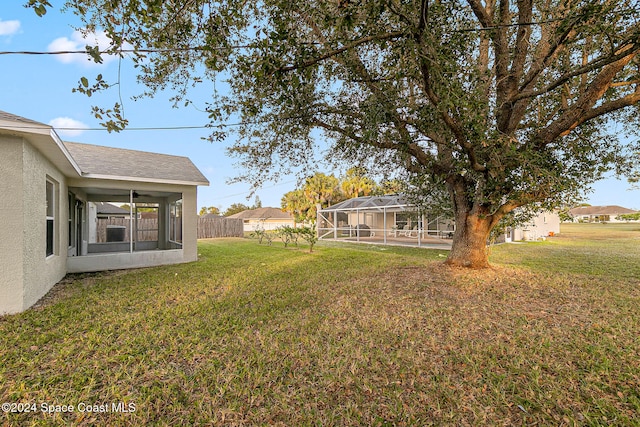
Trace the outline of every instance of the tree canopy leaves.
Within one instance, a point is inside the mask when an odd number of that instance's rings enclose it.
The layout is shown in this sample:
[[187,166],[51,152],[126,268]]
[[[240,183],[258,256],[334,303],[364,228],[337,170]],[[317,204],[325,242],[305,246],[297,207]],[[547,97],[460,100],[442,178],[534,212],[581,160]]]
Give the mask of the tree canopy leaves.
[[309,168],[316,160],[318,129],[331,146],[324,154],[332,161],[363,165],[385,171],[401,171],[402,176],[448,190],[458,229],[453,245],[483,245],[480,234],[471,242],[462,237],[481,220],[483,229],[491,229],[508,213],[522,206],[555,206],[580,193],[607,171],[630,172],[635,160],[631,144],[624,136],[637,133],[640,95],[640,34],[638,2],[629,0],[465,0],[335,0],[316,2],[289,0],[238,1],[76,0],[67,2],[67,7],[84,18],[89,29],[106,29],[116,54],[125,42],[134,46],[140,79],[152,93],[169,87],[176,91],[176,100],[184,100],[189,86],[205,79],[225,79],[230,93],[213,92],[208,111],[213,124],[230,117],[241,117],[237,141],[229,150],[239,157],[246,173],[239,177],[258,185],[284,171]]

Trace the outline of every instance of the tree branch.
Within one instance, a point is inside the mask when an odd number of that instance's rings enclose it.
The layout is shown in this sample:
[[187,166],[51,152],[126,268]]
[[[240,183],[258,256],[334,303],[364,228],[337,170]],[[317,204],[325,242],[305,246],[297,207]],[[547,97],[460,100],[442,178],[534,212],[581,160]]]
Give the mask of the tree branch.
[[417,160],[419,164],[423,166],[432,165],[436,162],[435,156],[425,151],[416,143],[410,143],[404,144],[395,142],[390,140],[383,141],[365,139],[353,132],[338,126],[332,125],[324,121],[317,118],[312,118],[310,122],[326,130],[340,134],[361,144],[365,145],[369,145],[376,148],[395,151],[398,152],[405,152]]
[[399,37],[406,33],[403,31],[396,31],[391,33],[368,36],[351,42],[342,47],[333,50],[325,53],[316,58],[311,59],[298,64],[282,67],[276,71],[285,72],[309,67],[327,59],[332,58],[356,47],[373,41],[387,40]]
[[478,20],[483,28],[487,28],[492,26],[491,17],[487,12],[485,8],[482,4],[481,0],[467,0],[467,1]]
[[491,215],[491,228],[495,227],[499,222],[505,215],[522,206],[524,204],[511,201],[503,204]]
[[[612,56],[602,57],[595,60],[585,65],[570,72],[566,73],[559,77],[553,82],[541,89],[536,91],[528,90],[522,90],[510,99],[510,102],[516,102],[522,99],[533,98],[550,92],[559,87],[568,81],[575,77],[586,74],[590,72],[626,57],[629,53],[626,51],[618,49],[619,53]],[[613,83],[612,86],[619,86],[624,85],[621,83]]]
[[605,103],[588,111],[584,114],[567,130],[560,135],[565,136],[576,127],[588,121],[593,119],[620,109],[628,107],[640,102],[640,87],[634,91],[634,92],[616,100]]
[[390,11],[397,16],[408,25],[412,27],[415,25],[415,22],[413,21],[407,16],[400,11],[400,10],[396,9],[395,1],[393,0],[389,0],[388,3],[387,2]]
[[440,103],[440,99],[433,89],[431,82],[431,74],[429,62],[427,58],[428,54],[424,52],[425,46],[428,50],[428,43],[424,37],[424,33],[427,27],[428,11],[428,0],[423,0],[421,8],[420,19],[416,34],[414,37],[423,52],[420,56],[420,67],[423,83],[425,93],[431,102],[438,110],[442,120],[445,124],[452,132],[459,145],[468,156],[472,169],[479,172],[485,172],[486,168],[477,161],[474,148],[466,138],[464,131],[457,121],[445,110],[438,107]]
[[638,89],[632,94],[618,100],[609,102],[593,109],[593,107],[609,88],[616,75],[630,62],[638,55],[638,47],[630,45],[623,49],[625,56],[603,68],[583,94],[569,108],[562,116],[545,128],[540,130],[535,138],[537,146],[541,147],[550,143],[559,137],[566,135],[576,127],[596,117],[633,104],[638,98]]
[[531,30],[529,25],[523,25],[533,20],[532,19],[533,5],[531,0],[518,0],[518,23],[521,24],[518,28],[515,49],[515,53],[511,68],[511,77],[513,86],[512,90],[517,90],[516,87],[522,76],[527,57],[529,45],[530,44],[529,37]]
[[575,21],[570,24],[572,25],[568,25],[564,32],[552,41],[551,42],[547,39],[549,32],[545,31],[542,32],[543,36],[538,45],[543,46],[537,61],[533,63],[523,81],[520,85],[518,92],[524,91],[534,86],[539,76],[554,59],[563,47],[565,42],[570,38],[574,31]]

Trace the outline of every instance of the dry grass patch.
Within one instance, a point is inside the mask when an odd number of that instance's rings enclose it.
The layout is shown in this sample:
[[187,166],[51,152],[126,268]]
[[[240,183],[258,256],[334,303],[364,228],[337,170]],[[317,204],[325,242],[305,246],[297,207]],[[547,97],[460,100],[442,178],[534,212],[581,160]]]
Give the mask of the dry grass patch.
[[[600,361],[587,358],[575,349],[586,346],[599,353],[606,353],[587,341],[598,332],[598,327],[591,319],[595,316],[608,316],[585,291],[568,280],[556,280],[550,285],[547,277],[525,271],[496,269],[488,272],[467,272],[453,271],[441,265],[432,265],[423,268],[393,269],[380,276],[352,281],[349,289],[328,306],[323,331],[328,336],[339,334],[341,342],[351,342],[328,359],[334,362],[344,356],[344,348],[356,348],[346,358],[355,395],[383,402],[395,393],[392,410],[370,415],[366,423],[373,423],[381,417],[390,423],[475,425],[482,424],[562,423],[564,419],[597,424],[606,420],[591,415],[591,405],[576,397],[584,393],[603,404],[604,396],[611,411],[630,423],[638,406],[624,407],[617,395],[596,394],[582,383],[580,368]],[[637,400],[637,375],[634,380],[623,387]],[[638,371],[631,352],[625,356],[631,372]],[[628,336],[627,345],[634,345],[632,337]]]

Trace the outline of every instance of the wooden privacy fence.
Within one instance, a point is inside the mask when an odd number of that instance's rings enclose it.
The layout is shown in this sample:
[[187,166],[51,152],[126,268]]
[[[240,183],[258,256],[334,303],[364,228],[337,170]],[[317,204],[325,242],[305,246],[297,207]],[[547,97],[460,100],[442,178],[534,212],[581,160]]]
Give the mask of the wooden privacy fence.
[[220,218],[198,218],[198,231],[197,235],[198,239],[207,238],[234,237],[244,237],[243,220],[238,218],[226,218],[222,217]]
[[[130,220],[126,218],[97,218],[97,243],[102,243],[107,242],[107,230],[108,226],[124,227],[125,232],[123,241],[129,241],[130,237]],[[136,241],[158,241],[158,221],[155,217],[150,219],[137,219],[137,235]]]
[[[197,238],[243,237],[244,233],[243,228],[243,220],[232,218],[198,218]],[[111,226],[124,227],[125,232],[123,241],[129,241],[130,231],[130,220],[125,218],[97,218],[97,243],[102,243],[107,242],[107,226]],[[137,219],[137,241],[158,241],[158,220],[154,218],[150,219]]]

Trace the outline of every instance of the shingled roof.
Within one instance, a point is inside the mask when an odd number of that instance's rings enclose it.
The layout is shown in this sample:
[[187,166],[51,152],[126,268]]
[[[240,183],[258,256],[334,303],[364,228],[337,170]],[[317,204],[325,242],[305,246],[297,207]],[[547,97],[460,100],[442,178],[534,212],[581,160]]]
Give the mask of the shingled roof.
[[186,185],[209,185],[208,180],[187,157],[71,142],[64,142],[60,140],[52,126],[6,112],[0,110],[0,120],[3,132],[7,132],[25,137],[68,176],[80,176],[88,178],[151,182]]
[[254,209],[246,210],[229,216],[229,218],[237,218],[249,220],[250,219],[262,220],[271,219],[293,219],[293,217],[288,213],[276,208],[270,207],[266,207]]
[[107,178],[119,178],[129,180],[133,178],[163,182],[170,182],[194,183],[200,185],[209,185],[208,181],[192,162],[186,157],[147,152],[125,149],[69,142],[63,143],[79,166],[86,177]]
[[0,120],[4,120],[12,122],[27,124],[42,126],[50,126],[43,123],[32,120],[19,116],[3,111],[0,110]]
[[111,215],[117,214],[118,215],[129,215],[130,211],[106,202],[94,202],[96,206],[96,211],[98,214]]
[[637,213],[634,210],[619,206],[615,205],[608,205],[606,206],[583,206],[570,209],[569,212],[572,216],[605,215],[619,215]]

